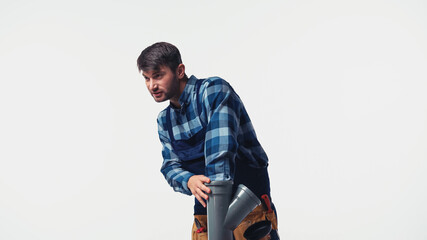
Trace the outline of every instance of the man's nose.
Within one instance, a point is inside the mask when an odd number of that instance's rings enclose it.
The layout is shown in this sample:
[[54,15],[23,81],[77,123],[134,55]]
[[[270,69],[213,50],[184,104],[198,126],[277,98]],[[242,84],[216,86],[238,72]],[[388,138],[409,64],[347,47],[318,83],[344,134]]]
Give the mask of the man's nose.
[[153,80],[151,79],[150,78],[148,86],[150,90],[156,89],[155,88],[156,86]]

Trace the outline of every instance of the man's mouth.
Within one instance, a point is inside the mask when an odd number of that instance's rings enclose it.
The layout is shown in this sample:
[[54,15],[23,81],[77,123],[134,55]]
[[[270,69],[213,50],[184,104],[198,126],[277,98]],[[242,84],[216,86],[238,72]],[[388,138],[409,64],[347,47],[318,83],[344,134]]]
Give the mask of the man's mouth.
[[153,96],[156,98],[160,97],[162,93],[160,92],[155,92],[157,93],[153,93]]

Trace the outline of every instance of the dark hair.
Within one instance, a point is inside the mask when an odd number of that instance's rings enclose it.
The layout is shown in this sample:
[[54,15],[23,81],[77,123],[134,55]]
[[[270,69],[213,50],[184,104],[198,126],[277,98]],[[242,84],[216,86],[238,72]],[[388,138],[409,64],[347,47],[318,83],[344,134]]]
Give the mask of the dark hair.
[[165,42],[158,42],[144,49],[141,53],[137,60],[137,65],[140,72],[143,71],[159,70],[160,66],[167,66],[173,71],[177,70],[178,65],[182,63],[181,55],[177,47],[169,43]]

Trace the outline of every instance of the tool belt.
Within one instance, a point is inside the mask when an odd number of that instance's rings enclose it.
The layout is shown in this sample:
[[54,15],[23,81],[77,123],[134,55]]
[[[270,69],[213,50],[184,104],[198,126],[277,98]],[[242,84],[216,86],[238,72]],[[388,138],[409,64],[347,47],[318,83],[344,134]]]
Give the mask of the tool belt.
[[[276,216],[274,212],[269,213],[264,209],[262,205],[255,208],[251,213],[250,212],[233,232],[235,240],[244,240],[246,239],[242,236],[248,227],[257,222],[267,220],[271,221],[273,230],[277,230],[278,228],[277,220]],[[203,231],[199,233],[197,231],[197,227],[194,221],[192,229],[192,240],[206,240],[208,239],[207,235],[207,231]],[[207,215],[194,215],[194,217],[198,219],[201,225],[207,230]]]

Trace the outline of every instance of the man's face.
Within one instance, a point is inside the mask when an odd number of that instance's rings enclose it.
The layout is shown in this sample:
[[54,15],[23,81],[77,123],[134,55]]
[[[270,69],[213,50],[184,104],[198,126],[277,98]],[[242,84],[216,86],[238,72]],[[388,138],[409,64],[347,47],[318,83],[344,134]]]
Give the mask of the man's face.
[[180,94],[180,85],[175,73],[167,66],[162,66],[158,69],[160,70],[143,71],[142,75],[144,76],[147,88],[153,97],[156,102],[162,102],[167,100],[178,101]]

